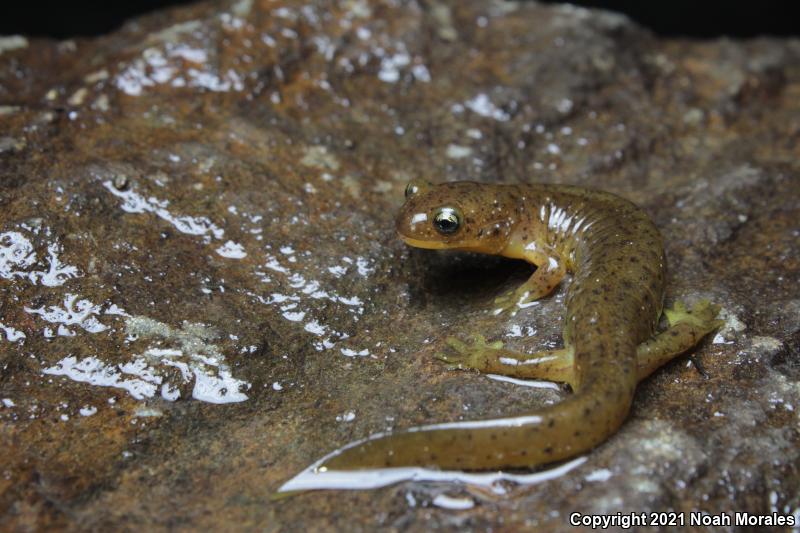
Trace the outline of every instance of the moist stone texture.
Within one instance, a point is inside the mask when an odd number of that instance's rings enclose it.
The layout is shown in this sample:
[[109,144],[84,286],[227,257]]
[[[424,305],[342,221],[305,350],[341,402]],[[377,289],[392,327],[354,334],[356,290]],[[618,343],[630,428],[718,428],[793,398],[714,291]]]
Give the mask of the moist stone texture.
[[[569,531],[569,513],[680,511],[800,514],[800,292],[800,41],[774,39],[695,41],[657,38],[618,14],[527,2],[284,2],[241,0],[202,3],[138,18],[105,37],[59,42],[8,36],[0,44],[0,530],[74,530],[441,530]],[[490,313],[492,299],[529,276],[528,265],[496,258],[408,249],[394,234],[393,219],[411,179],[567,183],[606,189],[637,202],[653,217],[665,237],[670,268],[666,304],[707,298],[722,305],[725,326],[692,354],[705,376],[685,356],[640,384],[631,414],[621,431],[566,474],[534,485],[481,485],[407,482],[371,491],[317,491],[277,500],[271,497],[282,483],[340,445],[391,428],[519,414],[562,399],[568,391],[528,387],[448,369],[433,356],[446,349],[445,339],[478,332],[522,351],[558,346],[568,281],[551,297],[508,318]]]

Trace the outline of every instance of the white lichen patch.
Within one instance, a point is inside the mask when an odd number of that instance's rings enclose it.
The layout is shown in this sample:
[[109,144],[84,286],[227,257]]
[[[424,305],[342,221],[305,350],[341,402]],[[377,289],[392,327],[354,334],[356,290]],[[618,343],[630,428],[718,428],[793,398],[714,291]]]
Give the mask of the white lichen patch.
[[712,341],[713,344],[730,344],[746,329],[746,325],[734,314],[726,308],[722,308],[718,317],[724,321],[723,325],[717,332]]
[[88,74],[84,77],[84,81],[89,84],[92,84],[107,80],[109,77],[109,73],[107,69],[102,69]]
[[[175,329],[165,324],[146,317],[130,317],[126,322],[127,333],[141,340],[158,339],[165,343],[178,346],[175,348],[151,348],[145,351],[143,356],[150,364],[160,368],[159,372],[163,372],[165,367],[173,367],[179,370],[182,380],[187,383],[194,381],[192,395],[195,399],[212,403],[227,403],[244,401],[248,397],[242,391],[250,388],[250,384],[233,376],[220,349],[209,341],[217,336],[214,330],[202,324],[184,323],[181,329]],[[162,387],[162,396],[166,399],[175,399],[177,391],[175,387],[165,383]]]
[[15,50],[27,48],[29,44],[27,38],[21,35],[13,35],[9,36],[0,36],[0,55],[5,52],[9,52]]
[[306,166],[318,168],[336,172],[340,167],[340,163],[334,154],[329,153],[325,146],[311,146],[305,150],[305,153],[300,162]]
[[20,111],[22,108],[18,106],[4,105],[0,105],[0,116],[7,116],[12,115]]

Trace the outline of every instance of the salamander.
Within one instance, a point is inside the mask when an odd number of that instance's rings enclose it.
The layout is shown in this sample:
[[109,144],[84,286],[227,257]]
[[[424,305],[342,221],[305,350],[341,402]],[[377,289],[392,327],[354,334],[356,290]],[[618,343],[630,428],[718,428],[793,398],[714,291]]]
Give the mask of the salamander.
[[669,327],[655,335],[665,293],[665,256],[661,234],[647,215],[633,203],[611,193],[572,186],[548,184],[490,184],[471,182],[428,183],[417,179],[406,187],[406,199],[396,219],[397,234],[407,244],[416,248],[461,250],[525,260],[537,267],[533,275],[518,288],[496,299],[494,309],[510,311],[550,294],[568,273],[573,274],[567,297],[562,349],[527,354],[505,349],[501,341],[489,342],[479,334],[468,342],[453,338],[446,339],[453,352],[439,357],[457,367],[522,378],[544,379],[567,383],[574,393],[558,404],[500,418],[426,425],[370,437],[329,458],[320,469],[333,470],[417,466],[473,470],[539,466],[587,452],[609,438],[621,426],[630,409],[637,383],[674,357],[694,347],[704,336],[719,326],[719,307],[703,300],[689,309],[679,303],[665,312]]

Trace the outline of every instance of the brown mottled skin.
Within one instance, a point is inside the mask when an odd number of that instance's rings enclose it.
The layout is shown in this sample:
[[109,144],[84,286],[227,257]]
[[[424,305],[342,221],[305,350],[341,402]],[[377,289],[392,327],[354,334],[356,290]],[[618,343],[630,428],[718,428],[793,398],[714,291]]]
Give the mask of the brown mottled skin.
[[[592,449],[615,433],[628,414],[638,381],[674,356],[690,348],[719,324],[715,319],[718,308],[704,301],[688,312],[680,303],[668,313],[671,329],[652,337],[661,312],[665,280],[665,260],[661,234],[645,213],[630,202],[610,193],[570,186],[542,184],[507,185],[455,182],[435,185],[415,180],[407,188],[407,200],[397,218],[396,227],[401,238],[412,246],[435,249],[454,249],[526,259],[539,268],[519,290],[496,300],[503,311],[551,293],[567,271],[574,274],[568,297],[563,349],[535,354],[522,354],[502,349],[502,342],[488,343],[480,335],[472,346],[452,338],[448,342],[460,355],[441,358],[468,368],[526,378],[544,378],[569,383],[575,394],[557,405],[503,419],[423,426],[387,435],[376,435],[333,456],[321,467],[335,470],[419,465],[453,469],[486,469],[533,466],[564,459]],[[454,223],[443,229],[434,222],[444,207]]]

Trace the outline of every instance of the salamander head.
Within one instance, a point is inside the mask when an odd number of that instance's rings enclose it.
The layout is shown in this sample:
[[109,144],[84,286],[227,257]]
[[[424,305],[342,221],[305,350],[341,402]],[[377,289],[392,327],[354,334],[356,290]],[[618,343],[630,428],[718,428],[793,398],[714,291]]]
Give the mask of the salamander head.
[[435,184],[420,180],[413,180],[406,187],[406,200],[396,219],[396,228],[400,237],[411,246],[430,249],[455,249],[494,254],[504,249],[516,220],[517,199],[502,186],[472,182],[454,182]]

